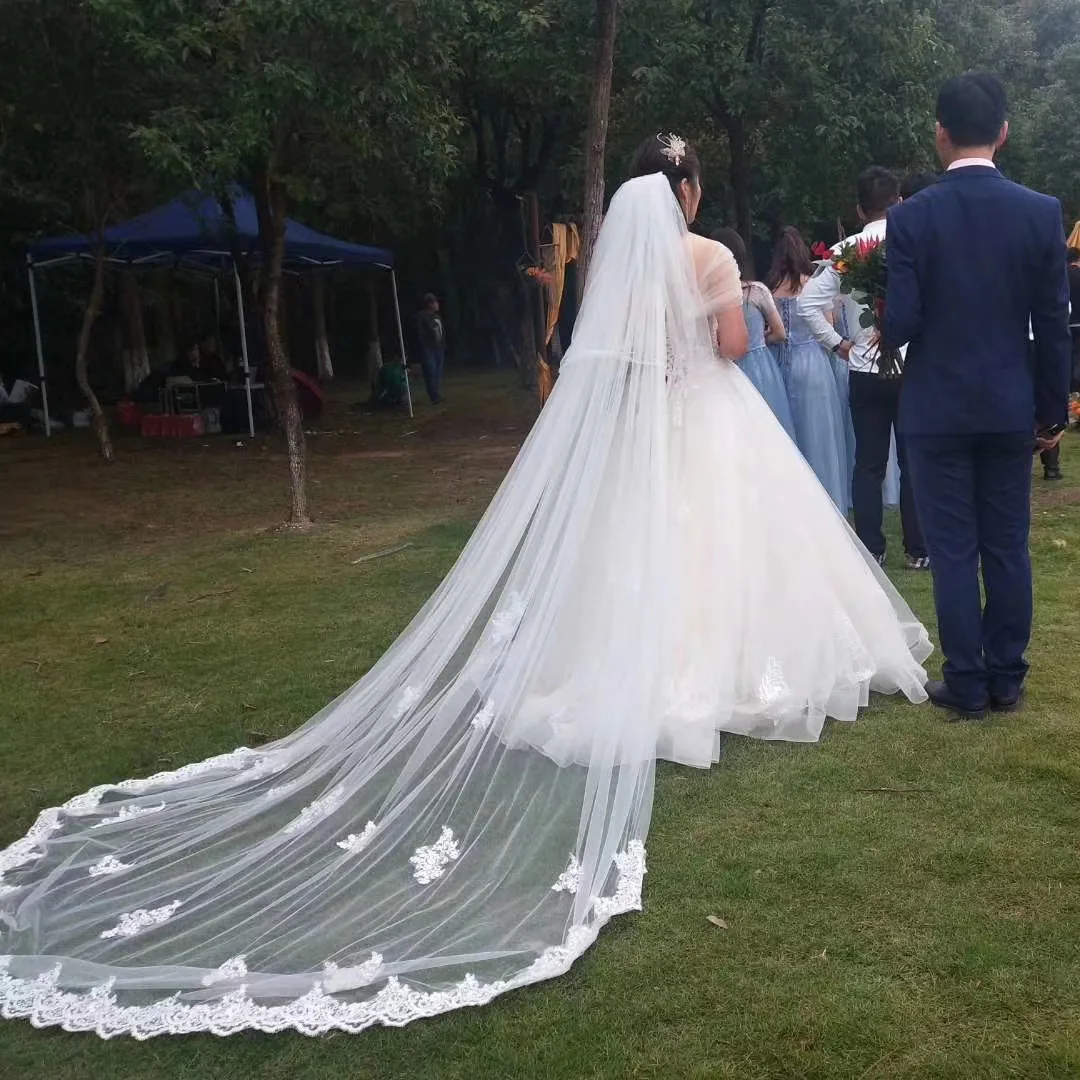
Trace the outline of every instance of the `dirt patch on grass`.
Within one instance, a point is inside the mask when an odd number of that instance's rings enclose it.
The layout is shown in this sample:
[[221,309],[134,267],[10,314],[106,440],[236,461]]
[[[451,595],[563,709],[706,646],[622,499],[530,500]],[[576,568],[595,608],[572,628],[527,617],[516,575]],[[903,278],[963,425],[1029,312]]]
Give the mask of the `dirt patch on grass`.
[[[278,524],[285,516],[288,496],[286,458],[279,438],[263,434],[254,439],[221,436],[179,441],[145,440],[135,435],[117,437],[117,461],[109,467],[100,462],[87,432],[69,432],[49,440],[36,436],[14,436],[0,440],[0,464],[5,474],[5,512],[0,523],[0,535],[17,563],[85,557],[114,545],[176,544],[219,534],[261,532]],[[381,530],[380,524],[419,516],[425,523],[466,519],[482,510],[529,428],[536,408],[511,377],[495,374],[453,380],[455,405],[436,408],[417,403],[417,415],[360,413],[347,403],[357,388],[335,388],[339,396],[308,435],[309,494],[315,521],[356,524],[382,535],[399,534],[399,526]]]

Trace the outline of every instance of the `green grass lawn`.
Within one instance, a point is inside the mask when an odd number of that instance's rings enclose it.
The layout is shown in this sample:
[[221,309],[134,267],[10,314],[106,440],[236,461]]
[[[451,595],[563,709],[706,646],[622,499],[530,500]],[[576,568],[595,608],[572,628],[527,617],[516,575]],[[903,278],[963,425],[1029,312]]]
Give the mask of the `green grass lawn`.
[[[643,914],[617,919],[567,977],[504,997],[489,1007],[353,1037],[254,1036],[102,1041],[0,1021],[0,1078],[7,1080],[332,1080],[570,1078],[1080,1077],[1080,692],[1075,675],[1080,648],[1080,452],[1070,450],[1063,486],[1037,484],[1035,533],[1038,602],[1029,703],[1022,715],[982,725],[947,725],[933,709],[877,699],[856,726],[831,726],[816,748],[733,741],[710,773],[665,766],[659,776]],[[530,408],[506,380],[490,376],[455,384],[448,410],[422,409],[415,423],[335,407],[312,438],[311,487],[318,527],[305,537],[274,532],[284,501],[285,468],[276,445],[216,439],[179,446],[121,442],[117,466],[101,468],[80,439],[0,439],[5,496],[0,581],[0,845],[19,837],[40,810],[96,783],[153,772],[288,732],[368,669],[448,569],[528,427]],[[933,622],[928,579],[899,571],[895,579],[918,612]],[[355,562],[406,543],[396,555]]]

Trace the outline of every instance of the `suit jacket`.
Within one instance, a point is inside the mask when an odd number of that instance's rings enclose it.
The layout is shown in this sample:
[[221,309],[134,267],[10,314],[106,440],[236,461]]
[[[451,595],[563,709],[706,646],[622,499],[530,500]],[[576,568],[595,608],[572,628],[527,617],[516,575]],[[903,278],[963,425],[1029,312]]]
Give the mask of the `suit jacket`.
[[[1071,346],[1068,324],[1069,303],[1061,209],[1057,200],[1012,183],[990,166],[969,166],[948,172],[941,180],[890,211],[888,219],[885,337],[894,345],[908,344],[898,422],[899,431],[911,435],[1033,433],[1035,427],[1066,422]],[[1029,325],[1034,338],[1034,350],[1029,343]]]

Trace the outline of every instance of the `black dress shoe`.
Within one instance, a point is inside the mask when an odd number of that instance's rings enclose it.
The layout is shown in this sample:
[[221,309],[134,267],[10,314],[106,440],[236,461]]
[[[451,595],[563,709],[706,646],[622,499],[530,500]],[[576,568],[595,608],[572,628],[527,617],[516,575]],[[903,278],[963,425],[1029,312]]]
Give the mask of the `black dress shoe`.
[[990,705],[991,710],[996,713],[1014,713],[1020,710],[1023,704],[1023,692],[1022,690],[1012,695],[1000,697],[991,694]]
[[1063,475],[1060,468],[1054,467],[1052,468],[1046,468],[1044,471],[1044,479],[1047,481],[1059,481],[1063,480]]
[[957,718],[969,720],[979,720],[985,718],[988,710],[986,705],[974,709],[958,700],[944,681],[932,680],[927,683],[925,688],[932,704],[953,714]]

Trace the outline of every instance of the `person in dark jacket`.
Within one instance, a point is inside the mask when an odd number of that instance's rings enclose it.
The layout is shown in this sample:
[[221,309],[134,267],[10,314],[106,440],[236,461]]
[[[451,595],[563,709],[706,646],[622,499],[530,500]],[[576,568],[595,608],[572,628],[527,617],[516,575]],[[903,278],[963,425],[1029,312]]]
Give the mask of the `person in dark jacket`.
[[[1066,421],[1071,357],[1064,234],[1059,201],[1008,181],[992,160],[1008,135],[1005,89],[993,75],[969,74],[948,80],[938,96],[937,149],[947,171],[941,179],[889,211],[887,237],[888,276],[883,335],[896,346],[908,344],[899,413],[918,511],[930,558],[944,664],[942,681],[927,684],[933,704],[960,716],[981,717],[990,709],[1009,713],[1020,705],[1033,612],[1032,569],[1029,548],[1033,445],[1043,452],[1056,448]],[[980,595],[980,569],[986,605]]]

